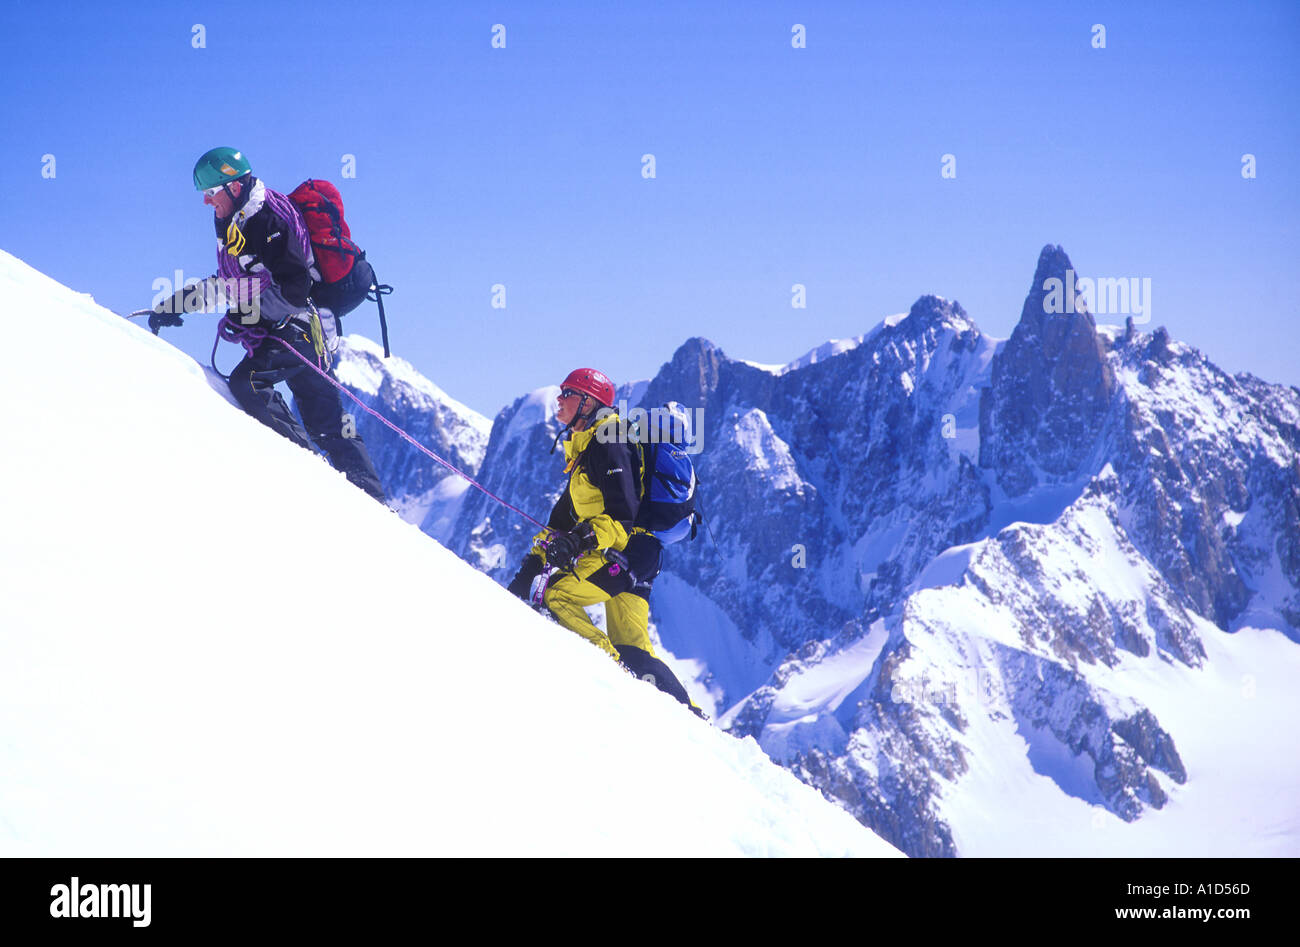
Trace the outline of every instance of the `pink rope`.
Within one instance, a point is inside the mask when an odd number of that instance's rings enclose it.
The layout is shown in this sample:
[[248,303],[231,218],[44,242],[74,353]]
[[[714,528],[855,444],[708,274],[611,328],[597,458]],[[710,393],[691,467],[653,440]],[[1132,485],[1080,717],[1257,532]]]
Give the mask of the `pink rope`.
[[248,356],[252,356],[257,348],[268,335],[267,330],[259,327],[238,325],[231,321],[227,315],[223,315],[218,324],[217,332],[220,339],[242,345]]
[[551,532],[550,528],[520,509],[494,494],[458,468],[436,454],[378,412],[366,405],[347,388],[305,357],[287,342],[282,342],[283,347],[292,353],[309,368],[314,371],[364,410],[434,461],[462,478],[493,500],[524,518],[544,531]]

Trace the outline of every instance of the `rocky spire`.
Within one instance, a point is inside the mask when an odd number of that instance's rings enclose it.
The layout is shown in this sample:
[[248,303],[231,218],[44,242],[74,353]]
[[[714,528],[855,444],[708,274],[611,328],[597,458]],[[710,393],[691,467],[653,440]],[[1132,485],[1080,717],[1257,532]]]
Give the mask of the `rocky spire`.
[[1012,496],[1023,494],[1037,481],[1037,469],[1052,479],[1070,478],[1090,452],[1108,410],[1115,382],[1093,319],[1075,290],[1077,277],[1063,248],[1049,245],[1041,251],[1032,284],[1013,335],[992,362],[991,387],[984,391],[980,404],[981,466],[995,469],[1000,485]]

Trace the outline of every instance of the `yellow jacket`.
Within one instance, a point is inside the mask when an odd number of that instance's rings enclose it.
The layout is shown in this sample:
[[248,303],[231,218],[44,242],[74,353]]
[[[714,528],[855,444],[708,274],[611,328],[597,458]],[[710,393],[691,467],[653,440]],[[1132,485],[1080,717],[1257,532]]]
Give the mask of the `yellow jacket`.
[[[605,410],[593,425],[581,431],[573,431],[564,444],[568,485],[554,506],[547,524],[552,530],[569,531],[580,522],[589,522],[595,531],[598,549],[623,550],[631,534],[639,500],[635,454],[627,441],[626,430],[616,412]],[[543,532],[535,535],[533,551],[544,556],[540,543],[549,535]]]

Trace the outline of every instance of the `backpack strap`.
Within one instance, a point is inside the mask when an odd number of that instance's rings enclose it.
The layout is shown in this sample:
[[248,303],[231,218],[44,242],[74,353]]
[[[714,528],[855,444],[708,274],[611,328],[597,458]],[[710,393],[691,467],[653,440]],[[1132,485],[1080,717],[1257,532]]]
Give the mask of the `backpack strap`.
[[384,350],[384,358],[390,358],[390,352],[388,332],[383,301],[383,296],[392,294],[393,288],[389,285],[380,283],[375,275],[374,281],[366,294],[366,299],[377,303],[381,327],[381,333]]
[[657,464],[657,452],[655,444],[645,445],[638,442],[638,447],[641,453],[641,499],[644,500],[649,497],[651,481],[656,472]]
[[694,507],[691,515],[692,519],[690,537],[692,541],[696,539],[698,531],[699,524],[705,521],[705,514],[702,508],[702,497],[700,488],[701,482],[696,471],[695,476]]

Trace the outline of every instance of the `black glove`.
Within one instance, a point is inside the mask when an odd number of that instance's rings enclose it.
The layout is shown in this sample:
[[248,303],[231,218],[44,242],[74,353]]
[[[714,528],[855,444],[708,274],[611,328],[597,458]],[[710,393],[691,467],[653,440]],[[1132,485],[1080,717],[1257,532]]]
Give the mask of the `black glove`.
[[543,568],[543,562],[541,557],[535,553],[530,553],[524,560],[519,570],[507,587],[508,591],[526,602],[530,600],[532,583],[541,572]]
[[149,319],[149,327],[157,336],[159,328],[166,326],[182,326],[181,313],[206,311],[213,302],[219,283],[216,277],[209,277],[199,283],[183,285],[172,296],[153,307],[153,314]]
[[596,548],[597,541],[594,529],[589,522],[581,522],[569,532],[555,532],[547,543],[547,562],[559,571],[568,571],[572,569],[575,562],[585,553]]
[[148,319],[148,324],[153,334],[158,335],[160,327],[169,326],[183,326],[183,320],[179,314],[155,311]]

